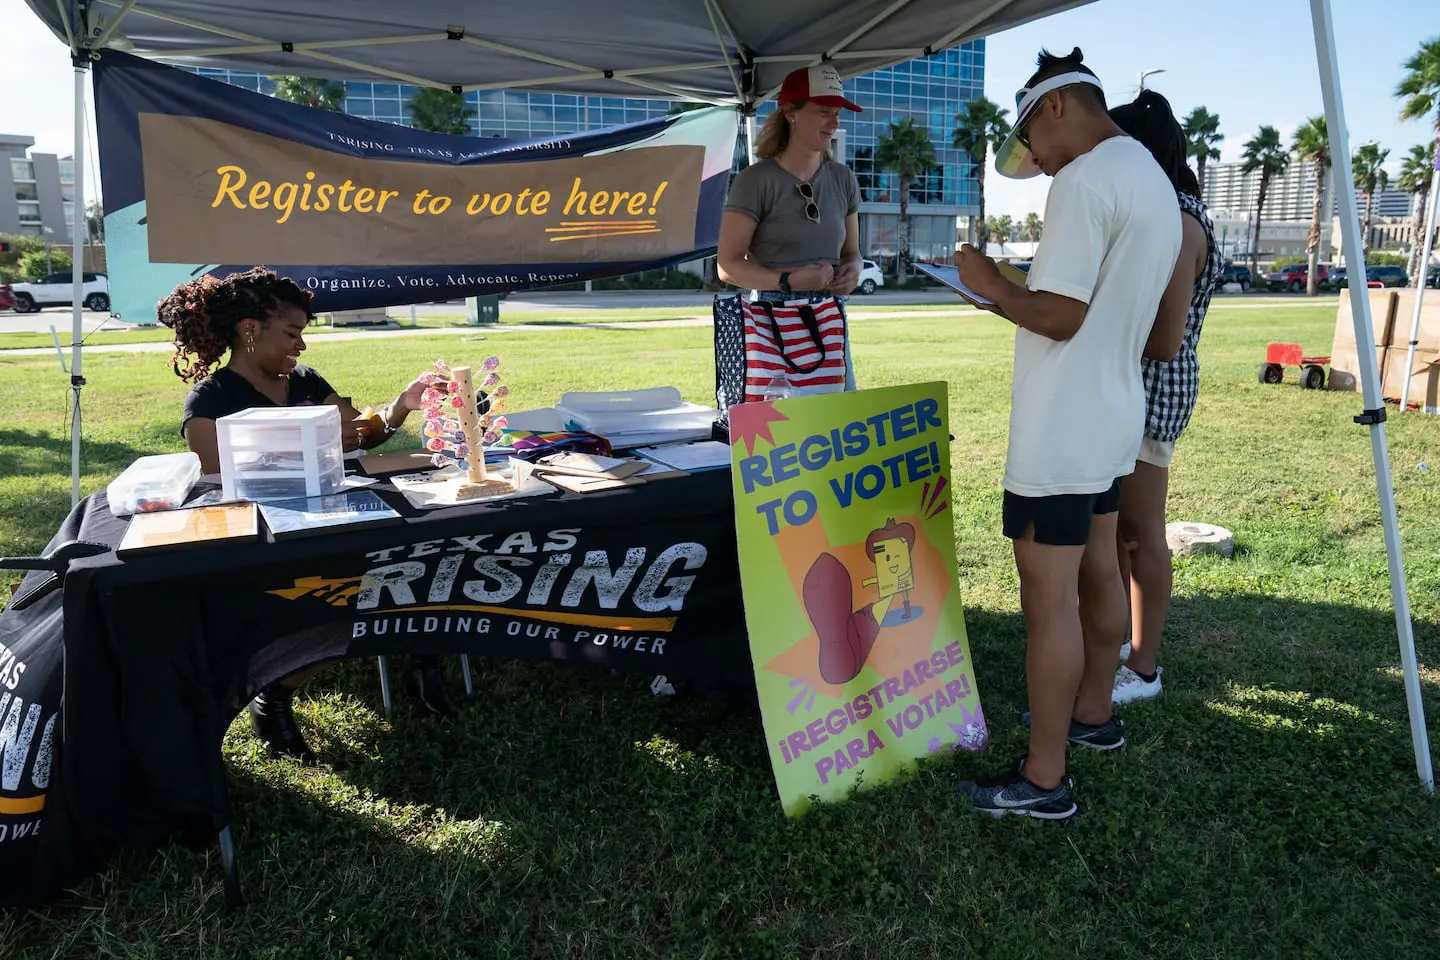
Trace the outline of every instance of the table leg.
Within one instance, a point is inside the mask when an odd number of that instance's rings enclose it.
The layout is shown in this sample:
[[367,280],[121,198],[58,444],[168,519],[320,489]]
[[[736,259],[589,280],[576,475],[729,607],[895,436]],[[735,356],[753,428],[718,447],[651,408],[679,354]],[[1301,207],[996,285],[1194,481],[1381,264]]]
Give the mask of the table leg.
[[226,907],[233,910],[243,906],[244,899],[240,884],[236,849],[230,825],[226,825],[218,833],[219,849],[224,880]]
[[393,707],[387,656],[382,655],[377,657],[383,705],[386,717],[391,715]]

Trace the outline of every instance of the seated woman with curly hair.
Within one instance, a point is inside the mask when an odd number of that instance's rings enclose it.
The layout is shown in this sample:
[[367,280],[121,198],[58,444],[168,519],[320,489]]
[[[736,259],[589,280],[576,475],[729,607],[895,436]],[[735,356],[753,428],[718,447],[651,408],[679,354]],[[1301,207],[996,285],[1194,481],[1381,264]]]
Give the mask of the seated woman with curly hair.
[[[300,364],[299,358],[306,348],[302,332],[314,317],[309,294],[291,280],[259,267],[219,279],[206,275],[179,286],[157,305],[157,320],[174,331],[175,351],[170,364],[175,373],[192,387],[185,401],[182,432],[189,449],[199,456],[204,473],[220,472],[215,420],[249,408],[273,406],[334,405],[341,410],[343,449],[368,449],[382,444],[413,410],[420,409],[426,385],[416,380],[381,410],[378,423],[356,423],[359,413],[316,371]],[[264,688],[249,707],[253,728],[274,756],[290,757],[314,764],[315,758],[296,725],[290,704],[294,688],[321,668],[315,667]],[[413,656],[406,683],[429,715],[450,716],[458,712],[445,689],[439,656]]]

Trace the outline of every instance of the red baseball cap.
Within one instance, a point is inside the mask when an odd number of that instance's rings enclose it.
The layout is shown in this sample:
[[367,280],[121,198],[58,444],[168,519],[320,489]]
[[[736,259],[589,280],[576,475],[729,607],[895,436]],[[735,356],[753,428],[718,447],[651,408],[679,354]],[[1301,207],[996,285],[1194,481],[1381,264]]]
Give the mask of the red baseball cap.
[[841,107],[856,112],[861,112],[862,108],[844,96],[841,78],[835,68],[827,63],[811,67],[798,69],[787,75],[777,96],[777,102],[790,103],[801,101],[811,101],[830,107]]

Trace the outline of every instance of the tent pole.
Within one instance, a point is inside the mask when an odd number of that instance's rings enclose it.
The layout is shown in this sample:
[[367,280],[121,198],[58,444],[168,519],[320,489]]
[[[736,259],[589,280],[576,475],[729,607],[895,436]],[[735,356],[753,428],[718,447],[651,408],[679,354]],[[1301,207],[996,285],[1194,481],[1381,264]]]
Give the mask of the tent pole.
[[70,376],[71,394],[71,481],[72,509],[80,500],[81,447],[81,390],[85,382],[82,375],[81,356],[83,337],[83,313],[84,257],[86,234],[84,138],[85,131],[84,90],[90,53],[83,48],[73,53],[74,81],[74,150],[73,154],[74,184],[72,235],[73,246],[72,269],[72,332]]
[[[1434,779],[1420,685],[1384,423],[1386,415],[1376,358],[1368,288],[1364,283],[1351,282],[1349,288],[1365,409],[1355,422],[1369,426],[1389,568],[1391,587],[1417,774],[1425,791],[1434,794]],[[1339,84],[1339,70],[1330,0],[1310,0],[1314,36],[1336,184],[1353,182],[1348,136]],[[1337,191],[1340,207],[1340,222],[1347,261],[1365,268],[1355,194],[1349,188]]]
[[[757,160],[755,149],[756,126],[755,117],[755,103],[746,101],[742,106],[745,119],[745,132],[747,160],[747,166],[754,165]],[[751,301],[759,299],[759,291],[751,289],[750,295]]]
[[1408,397],[1413,374],[1421,320],[1423,302],[1436,223],[1437,210],[1440,206],[1440,157],[1436,158],[1436,168],[1432,177],[1429,208],[1424,221],[1424,236],[1415,240],[1421,244],[1422,253],[1418,265],[1419,274],[1405,371],[1405,377],[1400,406],[1401,413],[1408,411]]

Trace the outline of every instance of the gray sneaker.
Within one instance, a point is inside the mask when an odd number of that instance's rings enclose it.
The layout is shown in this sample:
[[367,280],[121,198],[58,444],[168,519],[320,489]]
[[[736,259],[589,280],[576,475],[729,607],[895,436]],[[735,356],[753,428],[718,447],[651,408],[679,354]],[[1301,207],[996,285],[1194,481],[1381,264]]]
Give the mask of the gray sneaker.
[[1024,760],[1022,759],[1004,771],[961,782],[957,792],[971,800],[976,810],[998,818],[1011,814],[1027,816],[1045,820],[1065,820],[1079,811],[1070,793],[1073,785],[1068,775],[1056,788],[1049,790],[1036,786],[1023,775]]
[[[1086,725],[1072,719],[1068,734],[1068,743],[1102,751],[1120,749],[1125,743],[1124,722],[1117,711],[1113,711],[1111,716],[1105,723],[1098,725]],[[1020,718],[1021,723],[1027,730],[1030,726],[1030,711],[1023,711]]]

